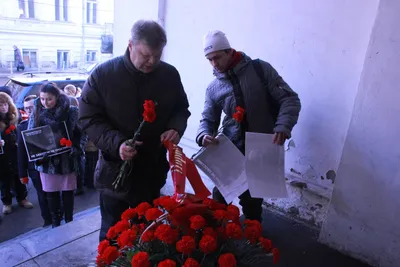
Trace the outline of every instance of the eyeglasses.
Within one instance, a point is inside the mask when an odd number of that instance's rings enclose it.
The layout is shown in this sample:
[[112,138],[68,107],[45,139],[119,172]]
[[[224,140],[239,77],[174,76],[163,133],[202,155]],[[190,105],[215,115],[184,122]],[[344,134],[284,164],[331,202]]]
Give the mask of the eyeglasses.
[[29,112],[33,111],[34,107],[32,106],[28,106],[30,107],[24,107],[24,110],[28,112]]

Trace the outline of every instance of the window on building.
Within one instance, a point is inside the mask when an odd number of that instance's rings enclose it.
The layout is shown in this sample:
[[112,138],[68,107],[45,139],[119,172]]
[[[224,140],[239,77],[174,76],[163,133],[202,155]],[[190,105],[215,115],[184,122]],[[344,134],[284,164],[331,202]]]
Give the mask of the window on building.
[[38,67],[37,56],[37,50],[33,49],[22,49],[22,61],[23,61],[25,66],[29,68],[36,68]]
[[34,9],[34,0],[18,0],[19,6],[20,18],[35,18]]
[[86,62],[96,62],[96,59],[97,51],[93,50],[87,50],[86,57]]
[[55,0],[55,20],[58,21],[68,21],[68,0]]
[[66,50],[58,50],[57,53],[57,68],[60,69],[65,69],[69,68],[70,62],[70,52]]
[[86,22],[89,24],[96,24],[97,22],[97,0],[87,0],[86,3]]

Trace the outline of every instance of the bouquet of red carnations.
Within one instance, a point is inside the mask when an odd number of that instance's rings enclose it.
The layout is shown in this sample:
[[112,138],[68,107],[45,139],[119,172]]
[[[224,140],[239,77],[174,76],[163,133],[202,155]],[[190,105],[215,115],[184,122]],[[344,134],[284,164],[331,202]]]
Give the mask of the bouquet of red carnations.
[[130,208],[123,213],[119,222],[110,228],[107,234],[107,239],[101,242],[98,247],[97,266],[168,267],[198,267],[203,266],[218,267],[233,267],[237,266],[250,267],[267,267],[277,263],[279,258],[279,250],[274,248],[270,240],[262,236],[262,227],[260,222],[249,220],[240,221],[240,212],[237,206],[220,204],[210,198],[200,199],[194,195],[186,194],[179,199],[174,197],[164,196],[157,199],[151,204],[146,202],[140,204],[135,208]]

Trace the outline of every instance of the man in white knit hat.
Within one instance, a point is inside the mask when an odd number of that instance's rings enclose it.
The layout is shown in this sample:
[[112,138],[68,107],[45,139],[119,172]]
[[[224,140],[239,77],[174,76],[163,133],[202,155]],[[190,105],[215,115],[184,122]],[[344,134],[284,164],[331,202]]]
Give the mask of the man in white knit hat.
[[[283,145],[286,139],[290,138],[292,129],[296,125],[301,107],[300,101],[297,95],[270,64],[261,60],[253,60],[243,52],[238,52],[232,48],[225,34],[217,30],[208,32],[205,36],[203,44],[204,55],[212,66],[215,79],[211,82],[206,90],[205,102],[196,141],[200,146],[217,145],[215,141],[216,130],[219,128],[222,111],[225,115],[223,122],[224,127],[223,132],[239,149],[244,155],[245,147],[245,132],[253,132],[274,134],[272,142],[278,145]],[[246,219],[262,220],[262,199],[252,197],[247,189],[239,198]],[[244,110],[243,120],[238,124],[233,118],[238,106]],[[214,187],[213,198],[225,204],[224,198],[218,190]]]

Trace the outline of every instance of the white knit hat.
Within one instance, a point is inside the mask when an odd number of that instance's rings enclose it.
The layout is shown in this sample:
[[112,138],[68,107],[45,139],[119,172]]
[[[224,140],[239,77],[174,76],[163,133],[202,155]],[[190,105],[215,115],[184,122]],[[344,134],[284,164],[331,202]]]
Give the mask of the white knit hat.
[[204,52],[205,56],[213,52],[222,50],[229,49],[231,48],[230,44],[227,38],[224,33],[218,30],[212,30],[214,31],[209,31],[204,37],[203,44]]

